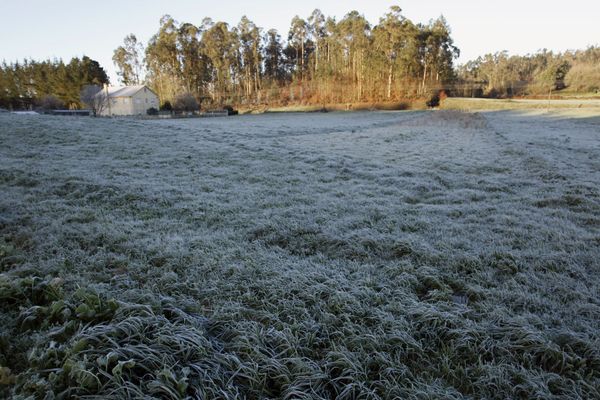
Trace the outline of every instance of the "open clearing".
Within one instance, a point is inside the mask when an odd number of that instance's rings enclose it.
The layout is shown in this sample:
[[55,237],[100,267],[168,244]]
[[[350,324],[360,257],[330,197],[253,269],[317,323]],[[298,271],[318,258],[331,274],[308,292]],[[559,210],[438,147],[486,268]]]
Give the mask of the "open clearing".
[[415,399],[600,398],[600,113],[582,110],[463,113],[449,111],[258,115],[219,119],[147,121],[0,115],[0,396],[44,398],[48,392],[63,398],[264,398]]
[[586,98],[576,98],[554,99],[550,100],[544,99],[498,99],[476,98],[460,98],[453,97],[445,99],[442,103],[442,108],[446,109],[463,110],[490,110],[494,111],[503,110],[516,110],[539,109],[553,110],[558,109],[586,109],[593,112],[596,116],[600,115],[600,99],[592,97]]

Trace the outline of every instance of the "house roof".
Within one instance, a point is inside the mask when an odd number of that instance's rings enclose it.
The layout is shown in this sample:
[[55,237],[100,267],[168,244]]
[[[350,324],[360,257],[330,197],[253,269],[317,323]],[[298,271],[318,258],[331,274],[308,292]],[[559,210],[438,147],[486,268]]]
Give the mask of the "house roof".
[[148,87],[144,85],[133,85],[135,86],[113,87],[108,87],[108,98],[127,97],[131,97],[141,90]]

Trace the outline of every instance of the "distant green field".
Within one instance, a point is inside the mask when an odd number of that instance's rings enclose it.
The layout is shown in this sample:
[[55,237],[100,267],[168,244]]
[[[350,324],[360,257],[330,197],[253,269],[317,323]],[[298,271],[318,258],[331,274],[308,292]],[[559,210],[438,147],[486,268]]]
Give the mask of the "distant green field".
[[586,97],[581,99],[545,100],[539,99],[493,99],[471,98],[448,98],[442,102],[441,108],[445,109],[462,110],[508,110],[531,109],[538,109],[549,108],[553,109],[562,108],[596,108],[600,109],[600,99],[590,99]]

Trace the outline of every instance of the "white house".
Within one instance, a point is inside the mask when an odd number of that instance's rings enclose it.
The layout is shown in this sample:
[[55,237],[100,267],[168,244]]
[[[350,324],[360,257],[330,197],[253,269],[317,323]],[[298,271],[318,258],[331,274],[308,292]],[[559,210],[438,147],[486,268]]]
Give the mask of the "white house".
[[96,95],[103,100],[104,104],[100,111],[100,115],[105,116],[123,116],[146,115],[148,109],[152,108],[159,109],[159,98],[151,89],[144,85],[135,85],[137,86],[113,87],[105,87]]

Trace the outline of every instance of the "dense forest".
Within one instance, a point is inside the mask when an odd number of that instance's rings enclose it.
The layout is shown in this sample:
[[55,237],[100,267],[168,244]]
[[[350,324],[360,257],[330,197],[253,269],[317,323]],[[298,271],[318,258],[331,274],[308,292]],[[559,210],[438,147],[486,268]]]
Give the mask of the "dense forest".
[[542,95],[550,95],[554,92],[559,91],[563,94],[581,93],[586,94],[600,92],[600,47],[590,47],[585,50],[571,51],[559,53],[543,50],[535,54],[523,56],[515,55],[511,56],[506,52],[484,55],[459,67],[457,73],[458,78],[452,87],[453,95],[475,97],[504,97]]
[[[392,102],[416,98],[427,99],[443,90],[450,96],[485,97],[504,97],[600,92],[600,47],[562,53],[543,50],[531,55],[519,56],[502,52],[486,55],[462,65],[453,65],[460,52],[453,42],[450,28],[443,16],[426,24],[415,23],[404,17],[399,7],[393,7],[373,26],[358,11],[352,11],[339,21],[316,10],[306,18],[294,17],[287,33],[262,29],[245,16],[235,27],[206,18],[198,25],[176,21],[168,15],[161,18],[158,32],[144,45],[133,33],[114,51],[113,58],[121,83],[125,85],[146,83],[157,92],[162,103],[184,96],[193,97],[205,107],[218,106],[354,103]],[[45,106],[81,108],[80,93],[83,86],[108,84],[108,76],[98,62],[84,56],[65,63],[61,60],[37,62],[30,60],[0,66],[0,108],[25,108]]]
[[80,59],[75,57],[69,63],[65,63],[61,60],[50,60],[38,62],[31,60],[9,64],[5,62],[0,66],[0,107],[20,109],[43,106],[47,104],[53,108],[81,108],[80,92],[85,85],[102,85],[109,82],[108,76],[98,62],[85,56]]
[[426,24],[416,24],[404,17],[399,7],[393,7],[374,27],[359,13],[354,10],[338,21],[316,10],[307,18],[294,17],[284,39],[275,29],[263,30],[245,16],[235,27],[206,18],[200,25],[178,22],[168,15],[161,19],[159,29],[144,48],[132,33],[113,54],[123,84],[139,83],[144,75],[147,82],[159,95],[161,101],[172,100],[177,94],[190,93],[200,100],[217,104],[329,103],[375,101],[387,101],[409,97],[420,97],[454,79],[453,61],[460,53],[453,43],[449,26],[443,17]]

